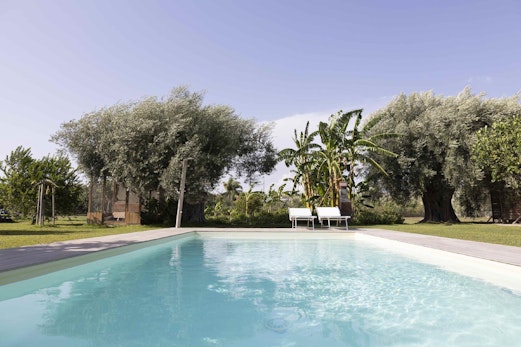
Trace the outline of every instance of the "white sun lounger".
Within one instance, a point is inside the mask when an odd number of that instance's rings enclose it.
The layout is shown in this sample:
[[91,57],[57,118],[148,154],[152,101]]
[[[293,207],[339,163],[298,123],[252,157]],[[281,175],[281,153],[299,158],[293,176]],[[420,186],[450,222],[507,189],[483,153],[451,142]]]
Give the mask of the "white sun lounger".
[[322,227],[324,226],[324,222],[328,221],[326,222],[329,229],[331,226],[331,221],[336,221],[338,227],[338,223],[343,221],[345,222],[346,230],[348,230],[348,219],[352,218],[349,216],[342,216],[338,207],[316,207],[316,211],[318,216],[318,219]]
[[307,221],[307,224],[309,228],[309,222],[311,222],[313,230],[314,230],[314,221],[317,217],[312,215],[311,209],[307,208],[289,208],[289,220],[290,220],[292,224],[292,228],[296,228],[299,220],[303,221]]

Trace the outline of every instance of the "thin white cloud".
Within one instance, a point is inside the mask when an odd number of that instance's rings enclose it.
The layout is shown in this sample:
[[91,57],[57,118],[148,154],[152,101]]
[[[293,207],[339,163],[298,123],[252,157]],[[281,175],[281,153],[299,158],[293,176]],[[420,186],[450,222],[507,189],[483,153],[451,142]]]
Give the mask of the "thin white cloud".
[[[327,112],[313,112],[293,115],[273,121],[274,127],[272,133],[274,146],[279,151],[285,148],[295,148],[294,141],[293,141],[295,130],[299,133],[305,130],[306,124],[309,120],[309,132],[317,130],[319,122],[327,122],[331,113]],[[276,188],[277,188],[284,184],[284,179],[294,176],[283,162],[277,164],[272,174],[263,176],[258,189],[267,191],[272,184]],[[286,189],[291,189],[291,181],[286,185]]]
[[305,130],[306,124],[308,122],[310,123],[309,128],[311,132],[318,128],[319,122],[327,122],[331,113],[323,112],[320,113],[312,113],[298,114],[283,118],[274,121],[273,137],[275,147],[280,150],[284,148],[294,147],[294,143],[293,139],[295,130],[299,133]]
[[493,82],[493,78],[490,76],[486,75],[483,75],[479,76],[472,76],[468,78],[467,83],[472,84],[487,84]]

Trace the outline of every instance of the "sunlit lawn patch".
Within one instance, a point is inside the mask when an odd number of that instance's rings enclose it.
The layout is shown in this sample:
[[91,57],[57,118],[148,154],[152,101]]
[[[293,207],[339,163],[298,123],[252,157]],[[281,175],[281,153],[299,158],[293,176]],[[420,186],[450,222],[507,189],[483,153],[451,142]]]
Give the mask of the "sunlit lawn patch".
[[[28,221],[9,223],[0,223],[0,248],[8,248],[86,238],[135,232],[161,228],[157,226],[144,225],[122,226],[103,226],[87,224],[84,216],[69,218],[59,218],[54,226],[48,222],[44,227],[33,225]],[[418,224],[408,219],[406,224],[370,226],[376,228],[429,235],[515,246],[521,247],[521,225],[504,225],[466,222],[458,224]]]
[[46,223],[44,226],[32,225],[30,220],[11,223],[0,223],[0,248],[8,248],[39,244],[43,244],[61,241],[87,238],[110,235],[157,229],[158,227],[148,225],[118,226],[111,227],[105,226],[87,224],[85,216],[80,217],[64,218],[57,219],[56,224]]
[[374,226],[376,228],[437,236],[490,243],[508,245],[521,247],[521,225],[505,225],[486,223],[471,223],[465,222],[457,224],[436,224],[430,223]]

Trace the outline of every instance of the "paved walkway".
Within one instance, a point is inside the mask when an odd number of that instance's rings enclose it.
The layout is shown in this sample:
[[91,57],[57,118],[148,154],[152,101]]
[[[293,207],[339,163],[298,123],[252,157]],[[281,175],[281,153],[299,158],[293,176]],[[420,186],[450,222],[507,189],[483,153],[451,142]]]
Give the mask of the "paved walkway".
[[[188,228],[169,228],[163,229],[84,239],[8,249],[0,249],[0,284],[3,272],[28,267],[33,265],[44,264],[54,261],[92,253],[97,251],[111,249],[186,233],[195,230]],[[356,232],[432,248],[513,265],[521,266],[521,248],[469,241],[460,240],[424,235],[376,229],[354,229]],[[325,232],[320,230],[312,231],[301,228],[296,231],[292,229],[253,229],[233,229],[233,231],[252,232],[298,232],[316,233]],[[225,231],[225,229],[214,228],[194,229],[199,232],[220,231]],[[330,229],[334,232],[346,233],[342,230]]]
[[15,248],[4,249],[0,249],[0,277],[2,271],[6,271],[73,257],[87,254],[95,252],[144,242],[185,233],[191,230],[169,228],[163,229],[99,237],[59,242]]
[[465,255],[494,261],[513,265],[521,267],[521,247],[509,246],[479,242],[462,240],[433,236],[410,233],[393,231],[378,229],[357,229],[358,232],[373,236],[394,240],[417,245],[436,249]]

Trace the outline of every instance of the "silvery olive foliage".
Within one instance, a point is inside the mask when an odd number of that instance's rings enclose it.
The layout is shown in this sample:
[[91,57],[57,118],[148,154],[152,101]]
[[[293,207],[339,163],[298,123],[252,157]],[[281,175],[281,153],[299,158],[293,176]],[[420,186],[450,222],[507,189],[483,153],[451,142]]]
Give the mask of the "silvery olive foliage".
[[484,171],[472,158],[472,150],[479,130],[497,121],[519,113],[521,109],[518,96],[503,98],[486,98],[484,94],[474,95],[468,87],[456,96],[446,97],[429,92],[398,95],[384,108],[374,113],[371,117],[380,119],[372,131],[386,131],[401,134],[398,138],[383,139],[382,145],[397,154],[398,158],[382,157],[375,154],[378,161],[389,175],[374,175],[376,181],[398,201],[404,202],[413,197],[420,197],[423,201],[425,213],[424,221],[453,222],[458,220],[452,204],[455,197],[465,214],[471,214],[479,208],[487,192],[487,178]]
[[206,192],[214,187],[228,170],[232,169],[251,180],[257,174],[270,173],[276,163],[276,153],[271,141],[271,127],[259,126],[254,120],[241,118],[231,107],[220,105],[203,105],[203,94],[191,92],[185,87],[177,87],[165,98],[148,97],[138,101],[118,104],[85,114],[79,119],[62,124],[60,130],[53,135],[52,141],[58,144],[76,159],[81,170],[95,179],[107,176],[114,178],[142,196],[146,196],[147,192],[161,190],[166,196],[177,199],[183,159],[190,159],[187,173],[186,200],[194,204],[204,202]]

